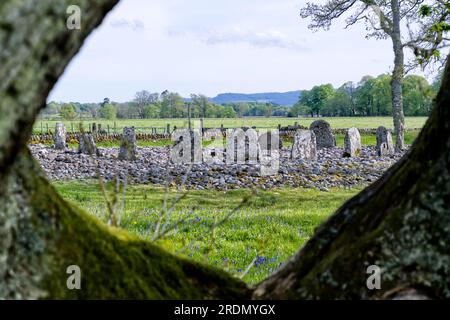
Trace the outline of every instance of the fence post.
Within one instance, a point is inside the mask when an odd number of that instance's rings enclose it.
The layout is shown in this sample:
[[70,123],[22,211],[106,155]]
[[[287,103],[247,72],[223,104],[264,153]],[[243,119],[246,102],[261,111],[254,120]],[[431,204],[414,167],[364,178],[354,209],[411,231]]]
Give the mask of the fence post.
[[116,134],[116,122],[114,122],[114,134]]
[[110,126],[108,123],[107,128],[108,136],[110,133]]
[[49,128],[48,123],[46,123],[46,127],[47,135],[49,134]]
[[166,128],[167,134],[170,134],[170,124],[167,124],[167,130]]

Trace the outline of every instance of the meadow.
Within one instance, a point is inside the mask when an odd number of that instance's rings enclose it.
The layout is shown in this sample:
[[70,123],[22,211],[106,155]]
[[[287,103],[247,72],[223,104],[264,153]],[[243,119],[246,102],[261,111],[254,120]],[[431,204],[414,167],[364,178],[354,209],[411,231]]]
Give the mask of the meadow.
[[[250,284],[257,283],[278,269],[310,238],[317,227],[344,202],[357,193],[357,189],[350,190],[336,189],[331,192],[325,192],[309,189],[281,189],[274,191],[262,191],[256,192],[246,189],[227,191],[190,191],[186,193],[170,190],[167,194],[166,216],[161,225],[169,231],[154,242],[174,253],[224,269]],[[164,189],[146,185],[135,185],[126,187],[126,197],[120,215],[120,227],[145,240],[152,240],[161,214],[166,193]],[[94,181],[53,182],[64,198],[82,207],[103,222],[107,221],[106,203],[98,183]],[[112,196],[112,188],[109,184],[107,188]],[[242,199],[248,199],[244,205]]]
[[[105,120],[77,120],[71,121],[49,120],[42,120],[38,119],[35,123],[33,133],[46,132],[47,127],[53,131],[55,127],[56,122],[63,122],[69,132],[73,126],[76,132],[81,122],[86,130],[91,122],[101,124],[102,128],[106,130],[109,124],[111,132],[115,127],[117,132],[121,132],[124,126],[135,126],[138,132],[148,132],[152,128],[157,128],[160,134],[170,123],[171,128],[176,125],[179,128],[188,126],[186,119],[149,119]],[[222,124],[226,128],[232,128],[246,126],[255,126],[258,128],[276,128],[279,124],[282,126],[292,125],[296,122],[301,125],[308,126],[318,118],[292,118],[272,117],[268,118],[264,117],[247,117],[243,118],[208,118],[204,119],[204,126],[208,128],[220,128]],[[320,118],[329,122],[334,129],[355,127],[360,128],[376,128],[382,125],[388,128],[393,128],[393,124],[392,117],[336,117],[332,118]],[[428,117],[407,117],[405,121],[406,128],[417,129],[422,128]],[[199,119],[193,119],[193,126],[199,125]]]
[[[194,190],[187,193],[175,190],[166,191],[162,188],[149,185],[131,185],[127,187],[122,208],[117,213],[120,217],[120,227],[145,240],[152,241],[173,253],[187,257],[225,270],[251,284],[255,284],[280,268],[313,234],[316,228],[347,200],[360,191],[360,189],[333,189],[327,192],[312,189],[286,188],[267,191],[254,191],[246,189],[225,191],[209,190]],[[64,198],[82,207],[103,222],[107,222],[108,216],[107,203],[96,180],[89,181],[52,182]],[[219,127],[223,123],[225,127],[250,126],[275,128],[278,124],[291,126],[296,121],[307,127],[314,119],[284,118],[247,118],[243,119],[205,119],[205,127]],[[336,118],[326,119],[335,128],[375,128],[380,125],[392,128],[392,118]],[[116,120],[116,126],[164,126],[169,121],[172,126],[183,124],[182,119],[155,119],[153,120]],[[138,146],[168,146],[173,143],[167,138],[155,141],[138,141]],[[421,128],[427,118],[407,118],[407,127],[412,128]],[[420,131],[408,131],[405,135],[405,144],[412,144]],[[376,145],[375,135],[361,135],[363,145]],[[118,147],[120,142],[100,143],[98,147]],[[338,147],[342,147],[344,143],[344,135],[338,134],[336,138]],[[103,129],[107,125],[114,126],[114,121],[95,121],[102,124]],[[115,197],[112,185],[106,184],[110,198]],[[284,146],[289,147],[292,142],[286,139]],[[55,121],[51,121],[48,126],[53,128]],[[65,125],[70,129],[70,121]],[[243,199],[249,199],[246,203],[242,203]],[[39,120],[36,126],[40,126]]]

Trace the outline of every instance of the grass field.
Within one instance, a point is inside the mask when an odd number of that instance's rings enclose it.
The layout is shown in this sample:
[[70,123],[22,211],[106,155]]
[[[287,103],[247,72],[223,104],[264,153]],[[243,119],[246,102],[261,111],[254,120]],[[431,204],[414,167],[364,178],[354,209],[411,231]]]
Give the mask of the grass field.
[[[280,268],[312,235],[315,229],[340,206],[360,190],[333,189],[329,192],[323,192],[311,189],[296,189],[286,188],[273,191],[260,191],[256,194],[246,189],[226,191],[206,190],[191,191],[182,197],[171,210],[162,211],[165,193],[162,188],[146,185],[132,185],[127,187],[126,197],[121,215],[120,227],[145,240],[152,241],[161,212],[167,212],[161,222],[162,230],[169,230],[168,234],[156,240],[156,244],[170,251],[226,270],[250,284],[255,284]],[[102,221],[107,222],[107,206],[96,181],[74,181],[70,182],[53,182],[64,198],[77,204]],[[271,118],[248,118],[244,119],[205,119],[205,127],[219,127],[222,122],[226,128],[246,125],[261,127],[276,127],[278,123],[282,125],[293,124],[295,120],[306,127],[313,119]],[[374,128],[380,125],[391,127],[392,118],[333,118],[328,120],[334,128],[347,128],[352,126],[362,128]],[[168,121],[180,127],[181,119],[158,119],[156,120],[131,120],[117,121],[117,126],[164,126]],[[172,144],[170,140],[138,141],[138,146],[164,146]],[[412,128],[420,128],[427,118],[407,118],[407,127]],[[362,135],[362,144],[367,145],[376,145],[375,135]],[[180,195],[176,190],[171,190],[168,195],[168,208],[175,202],[176,197]],[[410,145],[417,136],[418,131],[405,133],[405,142]],[[98,147],[117,147],[119,143],[98,143]],[[336,135],[337,145],[343,147],[344,135]],[[234,212],[245,197],[249,197],[249,201],[238,211]],[[114,122],[99,121],[104,128],[108,123],[112,127]],[[292,143],[285,140],[285,147]],[[55,122],[50,122],[48,126],[53,127]],[[70,122],[65,124],[70,129]],[[35,126],[40,126],[39,120]]]
[[[247,283],[256,283],[275,271],[310,238],[316,227],[340,206],[345,201],[356,194],[358,190],[348,190],[336,189],[331,192],[323,192],[307,189],[285,189],[274,191],[263,191],[255,195],[249,190],[224,191],[190,191],[176,206],[166,222],[167,227],[178,225],[173,234],[155,242],[173,253],[184,255],[199,261],[222,268],[237,276],[242,276]],[[121,219],[121,227],[146,240],[152,239],[165,193],[163,189],[150,186],[135,185],[127,187],[126,198]],[[63,197],[77,204],[102,221],[106,221],[107,215],[105,201],[96,182],[87,182],[79,181],[54,183]],[[243,197],[250,197],[249,202],[227,219],[225,219],[242,201]],[[169,204],[175,201],[178,192],[174,190],[169,193]],[[216,228],[212,228],[213,223],[225,222]],[[245,271],[250,265],[249,272],[244,275]]]
[[[282,126],[293,125],[296,121],[301,125],[308,126],[318,118],[281,118],[249,117],[244,118],[222,119],[204,119],[204,126],[208,128],[220,128],[221,124],[226,128],[231,128],[245,126],[255,126],[258,128],[276,128],[280,123]],[[180,128],[188,125],[185,119],[132,119],[128,120],[117,120],[113,121],[103,120],[86,120],[82,121],[84,128],[88,128],[89,123],[95,122],[101,124],[106,131],[108,124],[112,132],[116,122],[116,129],[119,133],[126,126],[135,126],[138,132],[147,132],[152,128],[159,128],[158,132],[162,132],[163,128],[166,128],[167,124]],[[340,118],[321,118],[331,123],[332,128],[348,128],[352,127],[363,128],[376,128],[382,125],[388,128],[393,128],[393,124],[392,117],[342,117]],[[34,132],[37,133],[43,131],[45,132],[48,124],[49,129],[53,131],[55,126],[56,120],[47,121],[43,120],[37,120],[34,127]],[[427,118],[425,117],[406,117],[406,128],[422,128]],[[72,126],[76,132],[81,121],[78,120],[74,121],[62,121],[66,126],[67,130],[70,131]],[[200,120],[192,120],[198,123]]]

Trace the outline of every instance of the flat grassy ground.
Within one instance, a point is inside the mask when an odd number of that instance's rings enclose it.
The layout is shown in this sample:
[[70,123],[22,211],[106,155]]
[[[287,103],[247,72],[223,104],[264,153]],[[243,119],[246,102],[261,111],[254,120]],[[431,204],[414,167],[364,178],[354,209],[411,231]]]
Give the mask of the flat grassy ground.
[[[285,118],[273,117],[269,118],[263,117],[247,117],[243,118],[223,119],[204,119],[204,126],[210,128],[220,128],[222,123],[225,128],[231,128],[245,126],[255,126],[258,128],[276,128],[280,123],[282,126],[293,125],[296,121],[301,125],[308,126],[318,118]],[[138,132],[147,132],[152,128],[161,128],[157,131],[160,132],[170,123],[172,129],[174,125],[179,128],[187,126],[186,119],[131,119],[127,120],[117,120],[113,121],[103,120],[83,120],[82,123],[86,130],[91,122],[100,123],[103,129],[107,129],[108,124],[112,133],[115,122],[117,131],[121,132],[124,126],[135,126]],[[392,117],[340,117],[338,118],[320,118],[329,122],[333,128],[348,128],[352,127],[363,128],[376,128],[382,125],[388,128],[393,128],[393,122]],[[406,117],[406,128],[422,128],[427,118],[425,117]],[[34,129],[35,133],[41,132],[41,128],[45,132],[48,124],[49,129],[54,131],[56,120],[47,121],[38,119],[35,124]],[[73,126],[76,132],[81,120],[74,121],[62,121],[66,126],[69,132]],[[198,123],[200,120],[192,120]],[[193,123],[194,128],[196,123]]]
[[[357,193],[357,189],[351,190],[335,189],[330,192],[324,192],[308,189],[283,189],[275,191],[264,191],[254,194],[249,190],[240,190],[228,191],[190,191],[173,209],[169,218],[162,222],[167,225],[166,229],[174,232],[155,242],[175,254],[185,255],[199,261],[222,268],[237,276],[243,276],[243,280],[252,284],[260,281],[276,270],[310,238],[316,227],[348,199]],[[162,206],[165,193],[164,189],[145,185],[128,186],[121,218],[121,227],[146,240],[152,239]],[[102,221],[107,221],[107,211],[104,199],[96,181],[56,182],[54,184],[64,198],[77,204]],[[168,209],[180,193],[173,190],[168,193]],[[248,203],[239,210],[233,213],[245,197],[249,197]],[[224,223],[215,228],[211,227],[220,222]],[[249,272],[244,272],[250,265]]]

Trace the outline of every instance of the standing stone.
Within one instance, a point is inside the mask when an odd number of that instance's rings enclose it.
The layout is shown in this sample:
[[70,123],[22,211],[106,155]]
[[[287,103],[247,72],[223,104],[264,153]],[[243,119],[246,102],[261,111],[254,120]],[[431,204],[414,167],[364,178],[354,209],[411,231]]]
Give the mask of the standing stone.
[[258,156],[260,152],[260,148],[258,140],[258,135],[255,129],[247,127],[242,127],[227,131],[226,163],[229,164],[256,164],[258,160]]
[[344,140],[344,151],[343,156],[346,157],[356,157],[360,156],[362,147],[361,144],[361,137],[359,132],[357,128],[351,128],[346,131],[346,134]]
[[394,154],[395,150],[394,149],[391,132],[389,130],[382,126],[380,126],[377,130],[376,136],[377,144],[377,150],[378,156],[385,156]]
[[83,154],[100,156],[100,153],[94,141],[92,134],[85,133],[81,133],[78,138],[79,145],[78,149],[78,153]]
[[118,159],[121,160],[127,160],[129,161],[136,160],[137,149],[136,144],[136,139],[135,128],[133,127],[124,127],[123,131],[122,140],[119,152]]
[[310,126],[310,130],[314,131],[315,137],[316,137],[317,149],[327,148],[331,148],[336,146],[336,140],[332,132],[331,127],[329,123],[323,120],[318,120],[313,122]]
[[55,149],[59,149],[61,150],[66,148],[66,131],[65,127],[63,123],[56,123],[55,129],[54,144]]
[[261,150],[277,150],[275,149],[281,150],[283,147],[283,143],[280,137],[280,135],[279,130],[274,130],[266,132],[265,132],[259,135],[258,141],[260,146]]
[[294,143],[292,147],[291,154],[291,159],[315,160],[317,159],[316,144],[316,137],[314,131],[310,130],[297,130],[294,137]]

